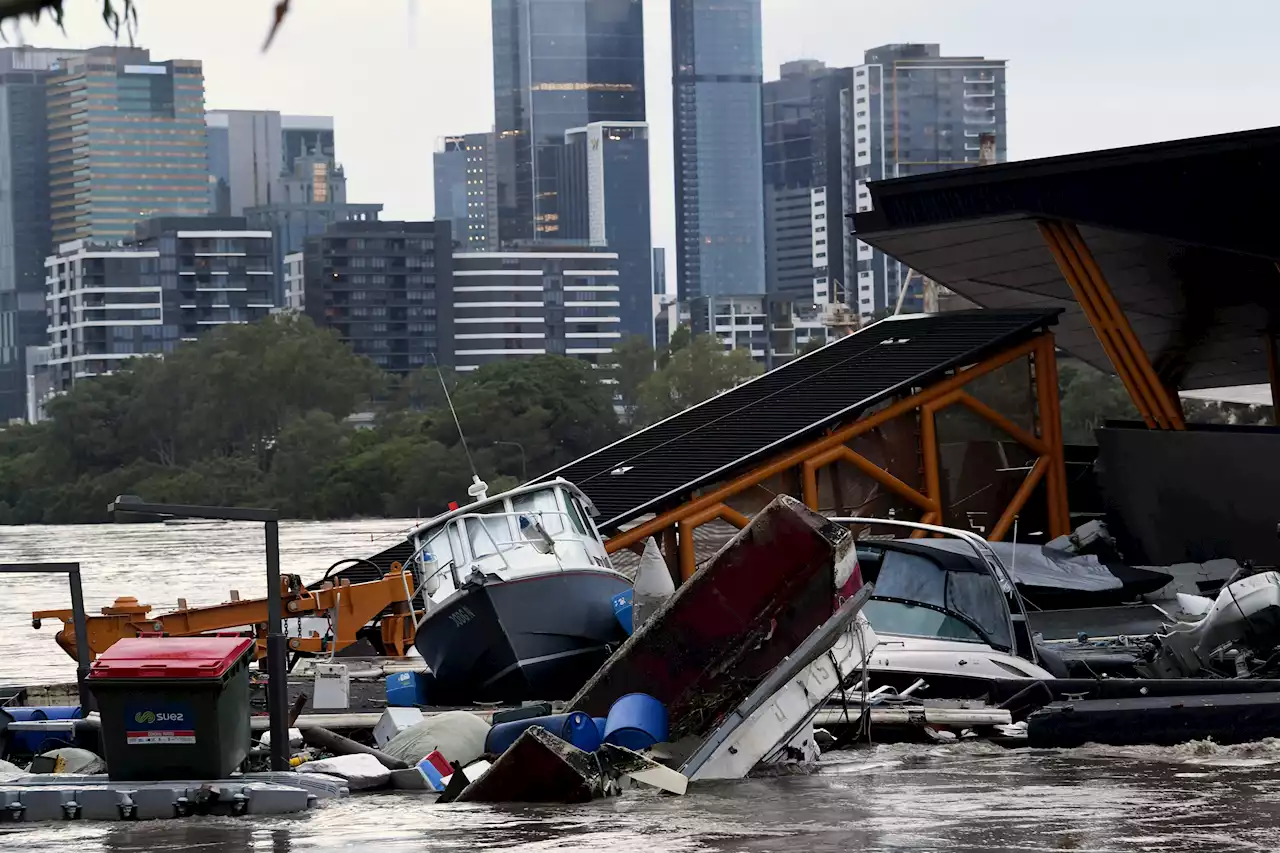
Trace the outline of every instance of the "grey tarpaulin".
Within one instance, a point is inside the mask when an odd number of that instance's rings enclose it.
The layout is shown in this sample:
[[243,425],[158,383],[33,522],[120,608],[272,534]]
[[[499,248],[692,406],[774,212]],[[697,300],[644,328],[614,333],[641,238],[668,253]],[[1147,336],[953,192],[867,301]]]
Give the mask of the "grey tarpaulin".
[[[1016,544],[990,541],[989,545],[1019,585],[1088,592],[1120,589],[1123,583],[1093,555],[1076,555],[1031,544]],[[920,539],[916,543],[975,557],[973,550],[968,544],[957,539]]]

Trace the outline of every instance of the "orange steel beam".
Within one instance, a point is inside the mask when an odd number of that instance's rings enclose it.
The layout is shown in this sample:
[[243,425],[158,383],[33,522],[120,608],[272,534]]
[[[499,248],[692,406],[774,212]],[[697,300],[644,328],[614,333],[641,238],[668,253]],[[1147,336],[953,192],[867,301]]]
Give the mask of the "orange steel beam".
[[806,460],[847,442],[853,438],[956,390],[973,380],[1034,352],[1042,338],[1052,339],[1048,334],[1037,337],[977,364],[852,424],[834,431],[806,446],[784,454],[695,499],[615,536],[606,543],[607,552],[613,553],[706,510],[776,475],[801,466]]
[[1040,432],[1052,464],[1047,481],[1050,536],[1069,535],[1071,527],[1060,408],[1060,398],[1055,347],[1052,340],[1042,340],[1034,358]]
[[725,505],[720,512],[720,518],[740,530],[745,528],[750,523],[750,519],[744,514]]
[[1086,280],[1084,269],[1068,240],[1059,231],[1059,223],[1043,221],[1037,225],[1057,264],[1105,352],[1148,428],[1162,427],[1147,391],[1133,371],[1125,349],[1112,333],[1112,329]]
[[[925,524],[940,524],[940,513],[934,512],[929,512],[922,517],[920,523]],[[927,531],[921,530],[913,530],[909,537],[913,539],[923,538],[927,535]]]
[[838,461],[846,461],[897,494],[914,503],[927,511],[935,511],[939,508],[936,502],[869,460],[846,446],[839,446],[804,462],[806,482],[811,470],[815,476],[818,470]]
[[939,450],[936,429],[935,413],[929,404],[921,407],[920,418],[920,439],[926,495],[937,509],[936,513],[939,518],[943,517],[941,492]]
[[808,465],[806,461],[801,470],[802,492],[802,500],[807,507],[814,511],[818,511],[819,505],[819,492],[817,478],[817,466]]
[[994,426],[1001,430],[1038,455],[1048,455],[1050,451],[1047,443],[1024,429],[986,404],[966,392],[960,392],[957,402],[963,405]]
[[1142,411],[1156,422],[1156,426],[1163,429],[1169,426],[1167,419],[1137,362],[1137,358],[1120,332],[1112,314],[1099,293],[1083,259],[1079,256],[1075,242],[1071,240],[1065,223],[1053,223],[1060,247],[1075,275],[1077,284],[1089,299],[1094,314],[1119,357],[1121,365],[1117,370],[1122,370],[1143,401]]
[[1093,289],[1109,315],[1115,330],[1126,345],[1160,412],[1168,421],[1172,429],[1183,430],[1185,425],[1179,403],[1160,379],[1138,338],[1087,244],[1073,223],[1060,223],[1059,228],[1074,248],[1077,256],[1082,262]]
[[989,541],[1001,541],[1006,535],[1038,484],[1050,467],[1051,462],[1049,457],[1040,457],[1033,466],[988,537]]
[[696,571],[696,558],[694,537],[693,533],[696,526],[690,519],[679,523],[678,538],[679,562],[681,581],[687,581]]

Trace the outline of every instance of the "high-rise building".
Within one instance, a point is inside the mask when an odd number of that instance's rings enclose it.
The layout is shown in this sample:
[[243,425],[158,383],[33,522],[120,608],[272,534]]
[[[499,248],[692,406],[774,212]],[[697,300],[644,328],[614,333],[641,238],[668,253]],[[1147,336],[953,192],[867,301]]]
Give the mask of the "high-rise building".
[[845,243],[850,243],[843,205],[841,94],[854,86],[852,68],[830,68],[816,60],[802,60],[782,65],[780,79],[763,84],[763,146],[767,279],[769,295],[801,304],[823,304],[848,298],[843,293]]
[[794,357],[805,347],[815,340],[825,343],[829,335],[823,308],[809,302],[799,304],[767,295],[704,297],[684,304],[676,312],[682,322],[687,323],[692,334],[714,336],[726,350],[737,349],[745,350],[766,369],[771,369]]
[[295,252],[285,255],[283,260],[284,274],[284,292],[285,298],[281,306],[281,311],[291,313],[302,313],[305,309],[305,252]]
[[251,227],[269,230],[273,233],[274,261],[278,284],[282,289],[276,293],[277,304],[287,304],[283,288],[285,276],[284,261],[286,255],[302,251],[308,238],[323,234],[334,222],[376,222],[382,209],[382,204],[355,204],[347,202],[345,173],[342,167],[334,162],[331,155],[309,154],[294,158],[290,172],[279,175],[275,181],[272,202],[261,206],[246,208],[245,215]]
[[493,49],[499,236],[502,244],[534,239],[561,240],[558,172],[566,131],[596,122],[639,122],[645,120],[644,53],[642,0],[492,0]]
[[578,358],[596,365],[621,339],[616,253],[573,245],[558,245],[540,241],[485,253],[455,253],[453,295],[455,368],[459,371],[471,371],[485,364],[551,353]]
[[682,300],[713,296],[764,294],[766,285],[763,186],[755,177],[762,173],[761,117],[761,89],[763,74],[760,0],[671,0],[678,291]]
[[274,307],[271,232],[249,230],[243,217],[155,217],[137,224],[134,240],[122,245],[77,240],[59,246],[58,252],[47,259],[49,369],[53,394],[66,391],[80,379],[113,371],[129,358],[171,352],[180,342],[194,340],[210,328],[230,323],[246,323],[266,317]]
[[402,375],[436,363],[453,364],[452,341],[452,237],[450,222],[347,221],[332,223],[323,234],[308,238],[304,252],[305,283],[303,309],[318,325],[333,329],[356,353],[366,356],[385,370]]
[[[994,162],[1004,162],[1007,152],[1005,61],[968,56],[942,56],[939,44],[893,44],[866,51],[863,65],[854,68],[854,87],[843,94],[842,106],[845,141],[845,211],[865,211],[871,208],[866,182],[936,172],[979,165],[983,136],[994,140]],[[863,318],[897,309],[900,288],[909,271],[897,261],[856,239],[852,251],[845,254],[845,280],[856,292],[857,308]],[[903,311],[919,311],[922,307],[922,292],[918,284],[904,295]]]
[[152,61],[148,50],[122,47],[95,48],[65,61],[48,83],[48,133],[53,241],[56,245],[77,240],[130,241],[140,220],[159,215],[200,216],[209,212],[209,170],[201,62],[193,60]]
[[293,173],[296,159],[309,155],[317,155],[336,161],[334,122],[332,116],[311,116],[281,115],[280,122],[282,137],[282,148],[284,160],[281,166],[282,173]]
[[214,212],[219,215],[242,216],[247,208],[270,204],[273,200],[273,188],[283,169],[283,139],[280,113],[272,111],[220,110],[206,113],[210,174],[216,183]]
[[566,131],[560,179],[561,234],[564,239],[611,251],[617,255],[617,282],[622,335],[653,339],[652,285],[653,268],[650,219],[648,125],[643,122],[596,122]]
[[53,249],[49,201],[48,129],[46,82],[61,62],[79,55],[82,51],[29,48],[7,48],[0,50],[0,424],[25,415],[27,349],[38,348],[47,342],[44,259]]
[[454,237],[466,251],[487,251],[498,249],[497,173],[495,159],[494,133],[490,132],[445,137],[439,141],[433,159],[435,219],[452,221]]

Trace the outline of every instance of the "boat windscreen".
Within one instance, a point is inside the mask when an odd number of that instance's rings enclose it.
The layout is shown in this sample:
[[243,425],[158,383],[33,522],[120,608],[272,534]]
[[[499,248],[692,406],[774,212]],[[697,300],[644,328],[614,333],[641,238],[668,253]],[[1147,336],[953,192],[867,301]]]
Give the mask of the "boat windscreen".
[[874,596],[907,601],[918,601],[936,608],[956,613],[982,630],[988,643],[996,648],[1007,650],[1014,646],[1010,635],[1005,600],[994,578],[987,574],[970,571],[949,571],[927,557],[886,549],[874,585]]

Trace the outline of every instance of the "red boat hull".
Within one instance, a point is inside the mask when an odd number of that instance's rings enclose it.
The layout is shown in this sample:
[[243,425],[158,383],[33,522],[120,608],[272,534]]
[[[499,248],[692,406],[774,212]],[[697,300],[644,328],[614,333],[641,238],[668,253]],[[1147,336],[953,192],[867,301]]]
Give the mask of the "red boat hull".
[[815,629],[831,618],[841,598],[854,594],[862,586],[852,533],[784,495],[765,508],[719,554],[678,589],[674,596],[606,662],[568,707],[602,717],[619,697],[636,692],[649,694],[667,705],[671,741],[708,732]]

